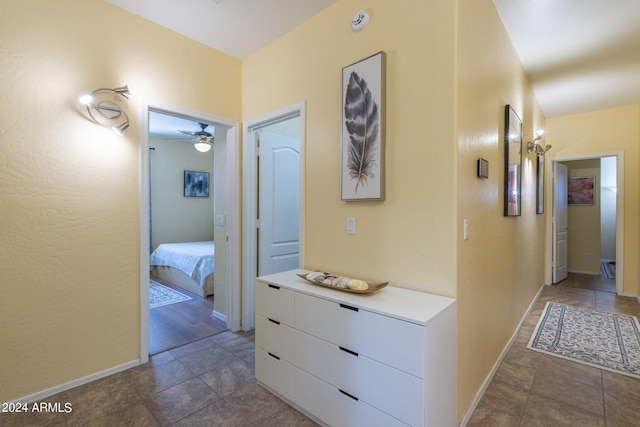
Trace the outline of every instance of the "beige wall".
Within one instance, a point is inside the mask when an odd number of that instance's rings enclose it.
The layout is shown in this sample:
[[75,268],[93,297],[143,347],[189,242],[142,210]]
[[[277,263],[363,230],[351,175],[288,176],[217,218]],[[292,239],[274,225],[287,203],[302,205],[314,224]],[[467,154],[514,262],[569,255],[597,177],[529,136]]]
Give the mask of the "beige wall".
[[[3,44],[0,59],[0,205],[0,286],[3,294],[0,300],[0,402],[16,399],[139,359],[140,334],[139,303],[139,224],[140,106],[142,97],[233,120],[241,120],[241,62],[98,0],[26,0],[0,3],[0,38]],[[118,86],[129,82],[135,94],[126,104],[133,124],[122,138],[86,119],[76,99],[82,92],[105,86]]]
[[[595,155],[620,151],[624,153],[624,189],[619,189],[618,196],[624,198],[624,252],[623,265],[624,295],[637,296],[640,292],[638,281],[639,268],[638,259],[639,226],[640,166],[640,104],[581,114],[564,116],[548,120],[547,125],[548,132],[547,143],[553,144],[550,161],[555,157],[561,158]],[[547,205],[551,207],[552,193],[552,180],[547,179]],[[550,260],[550,253],[546,256]],[[621,254],[617,254],[618,260]]]
[[[243,62],[243,117],[248,120],[303,100],[307,103],[306,125],[305,232],[305,266],[373,280],[389,280],[393,285],[451,296],[456,294],[455,212],[456,208],[454,121],[455,109],[455,3],[448,0],[392,2],[381,0],[369,1],[366,6],[372,20],[364,31],[357,33],[350,28],[350,18],[363,4],[355,0],[341,0]],[[341,69],[381,50],[387,52],[386,183],[386,200],[381,202],[341,202],[340,197]],[[357,219],[357,236],[347,236],[345,230],[347,216]]]
[[[458,234],[458,411],[461,417],[478,391],[544,280],[544,215],[536,215],[536,157],[523,149],[522,215],[518,217],[503,217],[504,183],[504,104],[510,104],[523,121],[523,142],[530,141],[536,128],[544,127],[544,120],[531,87],[491,0],[463,0],[459,2],[458,79],[458,159],[457,163],[458,197],[457,228],[462,229],[463,219],[469,219],[470,235],[466,241]],[[476,177],[476,160],[481,157],[489,161],[489,179]]]
[[[1,287],[0,312],[0,401],[15,399],[138,359],[139,347],[139,177],[138,114],[143,97],[234,120],[248,120],[306,99],[306,267],[388,281],[397,286],[459,298],[458,417],[462,417],[543,280],[544,220],[551,210],[548,179],[546,216],[535,215],[534,156],[524,154],[523,216],[505,219],[502,215],[502,135],[504,104],[512,104],[523,120],[525,141],[545,122],[491,0],[408,0],[402,3],[372,0],[365,6],[373,19],[364,31],[354,34],[349,25],[352,14],[364,6],[356,0],[341,0],[242,63],[97,0],[26,0],[0,6],[0,32],[4,48],[0,61],[0,213],[3,223],[0,232]],[[380,50],[387,51],[387,123],[386,144],[387,199],[382,202],[340,202],[340,170],[341,68]],[[560,118],[546,123],[555,156],[610,150],[625,150],[625,292],[637,294],[640,105],[615,110]],[[133,124],[123,139],[85,120],[74,99],[83,90],[129,82],[136,93],[128,103]],[[474,175],[478,156],[490,160],[489,180],[481,180]],[[357,236],[345,235],[345,217],[357,217]],[[470,240],[461,240],[462,219],[470,219]]]

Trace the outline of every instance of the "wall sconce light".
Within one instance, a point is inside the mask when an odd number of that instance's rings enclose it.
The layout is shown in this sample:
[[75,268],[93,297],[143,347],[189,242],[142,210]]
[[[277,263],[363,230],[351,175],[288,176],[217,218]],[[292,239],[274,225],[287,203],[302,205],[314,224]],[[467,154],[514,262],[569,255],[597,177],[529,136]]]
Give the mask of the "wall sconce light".
[[553,147],[549,143],[544,147],[537,143],[544,135],[544,129],[540,129],[536,131],[535,138],[530,142],[527,143],[527,153],[535,152],[538,157],[543,155]]
[[119,95],[127,100],[131,92],[128,85],[115,88],[99,88],[88,94],[83,95],[79,98],[79,102],[87,107],[87,111],[92,120],[103,127],[112,129],[117,134],[121,136],[129,126],[129,117],[118,104],[110,100],[106,99],[100,100],[96,98],[102,98],[110,94]]

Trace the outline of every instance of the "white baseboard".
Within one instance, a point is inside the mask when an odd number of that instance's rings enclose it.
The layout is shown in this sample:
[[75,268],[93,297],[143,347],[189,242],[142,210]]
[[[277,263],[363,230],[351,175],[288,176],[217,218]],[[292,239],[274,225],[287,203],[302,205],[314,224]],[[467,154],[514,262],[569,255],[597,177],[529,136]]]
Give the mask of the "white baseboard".
[[469,421],[472,415],[489,385],[506,355],[517,337],[520,328],[529,315],[545,286],[548,285],[543,284],[533,299],[514,331],[511,337],[507,343],[487,376],[475,396],[459,425],[459,427],[465,427]]
[[590,271],[572,270],[568,270],[569,273],[574,273],[588,275],[597,276],[601,275],[601,272],[599,270],[598,272]]
[[212,317],[213,317],[220,320],[224,322],[228,325],[228,319],[227,315],[225,315],[214,310],[212,310]]
[[140,365],[140,361],[138,360],[129,362],[114,367],[65,383],[15,400],[11,403],[33,403],[47,398],[57,394],[71,389],[91,382],[131,368]]

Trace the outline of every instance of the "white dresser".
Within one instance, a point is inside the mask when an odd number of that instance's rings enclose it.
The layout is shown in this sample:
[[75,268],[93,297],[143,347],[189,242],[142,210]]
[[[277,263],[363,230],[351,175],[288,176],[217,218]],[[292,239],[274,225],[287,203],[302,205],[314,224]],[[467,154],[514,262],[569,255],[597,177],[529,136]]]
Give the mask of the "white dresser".
[[412,426],[451,427],[456,426],[456,303],[454,299],[388,286],[373,294],[355,294],[314,285],[298,277],[302,269],[260,277],[256,281],[256,376],[258,383],[320,423],[332,426]]

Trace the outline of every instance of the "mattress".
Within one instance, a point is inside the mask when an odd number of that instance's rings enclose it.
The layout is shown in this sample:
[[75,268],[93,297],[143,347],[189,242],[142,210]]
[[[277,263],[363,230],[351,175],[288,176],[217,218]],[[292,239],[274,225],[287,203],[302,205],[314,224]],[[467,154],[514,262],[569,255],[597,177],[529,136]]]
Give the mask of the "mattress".
[[215,253],[213,240],[203,242],[169,243],[160,244],[150,257],[150,266],[166,266],[175,268],[183,272],[196,282],[203,288],[207,277],[214,274],[214,257]]

